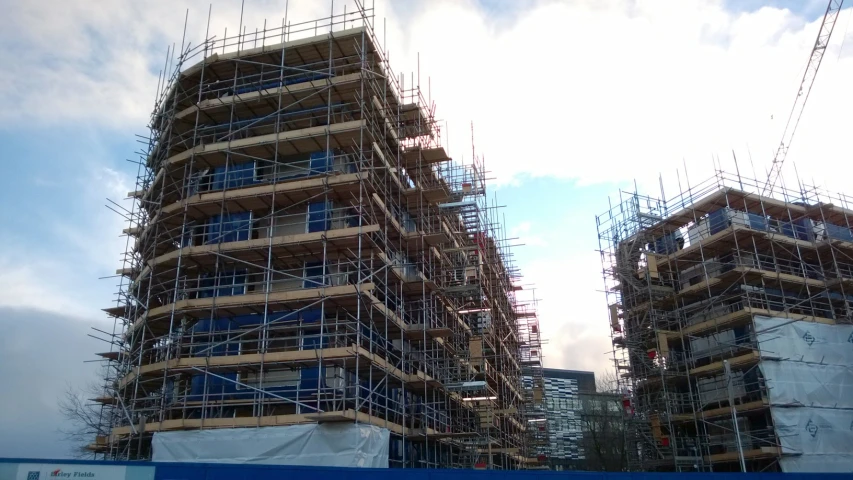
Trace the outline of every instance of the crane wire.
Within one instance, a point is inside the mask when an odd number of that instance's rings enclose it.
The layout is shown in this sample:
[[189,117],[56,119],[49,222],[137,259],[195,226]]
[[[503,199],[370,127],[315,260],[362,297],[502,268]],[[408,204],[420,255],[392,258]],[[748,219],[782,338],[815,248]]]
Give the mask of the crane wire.
[[848,19],[847,23],[846,23],[844,35],[842,36],[842,40],[837,60],[840,60],[846,40],[846,37],[848,32],[850,21],[853,16],[853,8],[851,8],[847,10],[849,10]]

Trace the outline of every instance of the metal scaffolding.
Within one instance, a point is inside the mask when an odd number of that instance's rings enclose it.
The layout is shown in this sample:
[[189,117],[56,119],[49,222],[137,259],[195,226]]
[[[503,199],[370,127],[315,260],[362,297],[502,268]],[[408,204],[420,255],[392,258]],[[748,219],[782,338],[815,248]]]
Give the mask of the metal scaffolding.
[[[150,123],[126,233],[130,238],[123,263],[117,304],[105,311],[117,320],[112,351],[100,354],[108,364],[102,418],[110,435],[99,436],[90,448],[112,459],[149,459],[152,433],[176,430],[273,426],[318,422],[355,422],[385,427],[391,431],[390,463],[393,467],[522,469],[538,466],[542,459],[530,435],[539,435],[542,396],[541,345],[534,300],[524,298],[495,203],[487,201],[484,162],[477,156],[464,163],[451,160],[444,149],[433,102],[422,93],[419,77],[395,76],[373,30],[373,7],[361,7],[356,11],[218,39],[182,49],[164,79]],[[522,386],[523,374],[534,380]]]
[[767,352],[760,352],[755,318],[759,316],[829,324],[850,323],[853,318],[853,212],[850,197],[801,184],[797,191],[777,186],[771,194],[759,194],[766,183],[719,171],[713,178],[678,193],[673,198],[654,198],[634,192],[621,192],[617,203],[597,219],[598,231],[615,360],[631,435],[628,451],[632,469],[691,471],[775,471],[784,452],[778,426],[774,426],[769,392],[761,365]]

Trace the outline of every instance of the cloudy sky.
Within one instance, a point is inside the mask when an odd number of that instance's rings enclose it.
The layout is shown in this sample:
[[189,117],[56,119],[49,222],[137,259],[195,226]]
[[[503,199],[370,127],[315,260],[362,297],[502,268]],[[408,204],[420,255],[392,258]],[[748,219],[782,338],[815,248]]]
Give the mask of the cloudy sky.
[[[742,174],[765,176],[792,104],[826,4],[825,0],[710,0],[435,1],[376,3],[376,36],[384,38],[396,72],[421,71],[420,85],[429,85],[451,154],[460,159],[470,152],[470,122],[474,123],[477,151],[484,154],[510,235],[518,240],[515,259],[539,296],[547,366],[602,371],[608,368],[609,339],[594,218],[622,188],[658,190],[659,175],[669,193],[688,178],[694,183],[713,174],[714,162],[733,170],[732,151],[738,156]],[[116,289],[113,275],[125,246],[121,218],[106,208],[107,198],[120,202],[133,187],[136,134],[143,134],[168,47],[180,43],[188,7],[187,41],[197,43],[204,37],[209,6],[187,1],[119,2],[70,0],[37,2],[0,1],[6,20],[0,39],[0,143],[0,322],[6,334],[0,337],[0,456],[62,456],[69,450],[55,431],[63,424],[54,406],[65,385],[85,383],[96,371],[97,363],[83,363],[106,345],[88,336],[91,327],[112,329],[100,308],[110,306]],[[851,10],[842,12],[787,162],[786,184],[796,186],[795,166],[800,179],[839,189],[853,171],[848,153],[853,77],[853,34],[847,34]],[[282,23],[285,1],[246,0],[243,23],[250,28]],[[212,6],[210,34],[235,33],[240,21],[240,1],[215,0]],[[286,14],[292,23],[328,15],[331,4],[307,0],[290,0]],[[335,11],[344,9],[344,0],[335,0]]]

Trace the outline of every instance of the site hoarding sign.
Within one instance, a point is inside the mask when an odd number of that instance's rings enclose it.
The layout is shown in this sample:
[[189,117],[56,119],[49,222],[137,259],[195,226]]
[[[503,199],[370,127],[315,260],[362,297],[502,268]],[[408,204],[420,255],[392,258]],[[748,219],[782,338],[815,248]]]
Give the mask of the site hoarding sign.
[[151,466],[103,465],[75,463],[23,463],[18,464],[16,480],[154,480],[155,467]]

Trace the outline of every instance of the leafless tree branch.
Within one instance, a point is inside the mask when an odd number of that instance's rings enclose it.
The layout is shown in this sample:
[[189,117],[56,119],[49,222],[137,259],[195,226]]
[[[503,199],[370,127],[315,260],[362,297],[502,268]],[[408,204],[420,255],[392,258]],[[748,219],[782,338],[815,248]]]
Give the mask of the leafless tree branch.
[[581,394],[582,400],[581,422],[583,433],[583,443],[587,470],[610,471],[623,471],[627,469],[626,431],[620,398],[618,394],[616,378],[615,374],[609,373],[597,379],[596,383],[597,393],[591,394]]
[[94,453],[87,448],[99,435],[106,435],[106,428],[101,422],[101,405],[91,400],[102,395],[102,388],[95,381],[79,388],[68,385],[58,401],[58,406],[60,413],[68,422],[68,426],[59,429],[59,433],[63,435],[66,440],[73,445],[72,455],[77,458],[91,457]]

